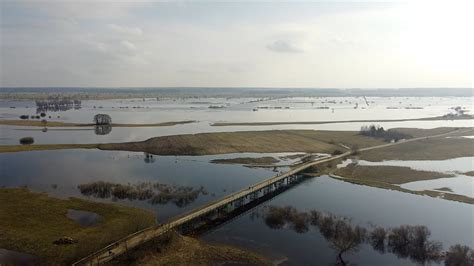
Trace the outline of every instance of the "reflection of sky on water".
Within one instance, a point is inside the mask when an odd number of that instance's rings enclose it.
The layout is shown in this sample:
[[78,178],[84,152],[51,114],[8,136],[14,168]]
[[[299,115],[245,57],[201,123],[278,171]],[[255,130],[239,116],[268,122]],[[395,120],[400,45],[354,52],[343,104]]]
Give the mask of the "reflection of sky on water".
[[[309,180],[291,189],[268,202],[264,205],[293,206],[302,211],[306,211],[314,209],[352,218],[353,222],[368,226],[372,224],[387,227],[393,227],[405,224],[414,225],[426,225],[432,232],[431,239],[443,242],[444,250],[453,244],[460,243],[474,246],[473,234],[474,210],[473,205],[416,195],[364,186],[350,184],[323,176]],[[274,253],[288,256],[292,265],[313,265],[316,257],[319,265],[327,265],[334,262],[336,255],[321,235],[314,231],[304,234],[299,234],[290,229],[274,230],[267,227],[263,219],[251,217],[255,215],[250,212],[206,235],[204,239],[211,241],[219,241]],[[359,265],[410,265],[409,260],[399,260],[392,254],[380,255],[369,246],[363,245],[360,252],[347,256],[348,260]]]
[[[183,208],[177,208],[173,204],[161,205],[152,205],[146,202],[137,201],[131,202],[127,200],[121,201],[127,204],[154,210],[156,211],[160,219],[165,219],[208,202],[255,183],[274,174],[270,169],[253,169],[236,165],[221,165],[209,163],[209,160],[217,158],[226,158],[226,156],[201,156],[197,157],[187,156],[154,156],[155,163],[145,163],[145,154],[141,153],[88,150],[67,150],[65,151],[42,151],[0,154],[1,173],[0,186],[12,187],[26,185],[34,190],[46,191],[59,196],[73,196],[82,197],[77,187],[80,184],[96,181],[106,181],[125,184],[130,183],[157,182],[198,188],[202,185],[208,191],[209,195],[200,195],[196,201]],[[55,189],[51,185],[59,186]]]
[[[368,97],[369,105],[368,107],[362,97],[335,97],[321,98],[298,97],[248,103],[254,98],[198,98],[157,101],[149,98],[144,101],[142,99],[87,101],[82,102],[82,109],[48,113],[54,121],[90,123],[94,115],[98,113],[108,113],[116,123],[153,123],[169,121],[195,120],[200,122],[169,127],[131,128],[114,128],[109,135],[95,135],[93,130],[67,131],[51,128],[46,132],[42,132],[36,128],[0,126],[0,144],[17,144],[20,137],[25,136],[33,136],[37,144],[56,143],[81,143],[138,141],[157,136],[206,132],[283,129],[355,130],[368,123],[350,123],[315,125],[283,125],[244,127],[240,126],[224,127],[212,127],[208,124],[222,121],[226,122],[319,121],[416,118],[439,116],[451,112],[451,107],[460,106],[471,108],[472,98],[468,97],[426,97],[422,98],[414,97]],[[0,119],[16,119],[23,114],[34,114],[36,110],[34,102],[0,101]],[[377,123],[387,128],[400,127],[409,127],[430,128],[446,126],[454,127],[473,126],[473,120],[463,121],[424,121],[390,122]],[[253,111],[255,107],[287,107],[291,109],[261,109]],[[209,105],[226,105],[224,109],[209,109]],[[425,109],[404,109],[406,107],[421,107]],[[323,105],[331,109],[315,109]],[[403,109],[388,109],[387,107],[399,107]],[[359,108],[353,109],[357,101]],[[19,106],[13,109],[9,106]]]

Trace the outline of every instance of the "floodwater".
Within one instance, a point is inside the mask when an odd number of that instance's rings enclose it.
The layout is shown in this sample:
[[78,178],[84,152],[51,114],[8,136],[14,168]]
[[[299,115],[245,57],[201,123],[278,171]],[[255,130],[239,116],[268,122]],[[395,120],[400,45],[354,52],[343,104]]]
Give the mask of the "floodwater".
[[98,215],[97,213],[81,210],[72,209],[68,209],[66,216],[71,219],[78,223],[80,225],[86,227],[94,226],[99,224],[102,220],[102,216]]
[[[54,151],[38,151],[0,154],[0,187],[26,186],[35,191],[43,191],[58,197],[80,197],[102,202],[116,202],[153,211],[160,222],[273,176],[273,168],[252,168],[239,165],[209,163],[214,159],[245,157],[283,156],[291,154],[259,154],[251,153],[203,156],[155,156],[151,158],[142,153],[118,151],[82,150],[58,150]],[[347,123],[316,125],[296,125],[211,127],[210,123],[227,122],[318,121],[415,118],[440,116],[453,111],[452,107],[461,106],[472,112],[472,98],[446,97],[369,97],[367,102],[361,97],[342,97],[334,98],[300,97],[257,101],[252,98],[203,98],[181,99],[140,99],[93,101],[82,101],[82,109],[48,113],[54,121],[90,123],[94,114],[105,113],[110,115],[115,123],[151,123],[171,121],[196,120],[200,122],[168,127],[126,128],[115,128],[107,135],[96,135],[93,130],[86,130],[50,128],[45,133],[39,128],[0,126],[0,145],[18,144],[19,137],[34,136],[36,144],[55,143],[82,143],[138,141],[157,136],[205,132],[282,129],[356,130],[366,123]],[[459,243],[474,247],[474,206],[463,203],[352,184],[323,176],[308,180],[279,195],[263,205],[292,206],[302,211],[318,210],[348,217],[358,224],[391,227],[403,225],[426,225],[432,232],[431,239],[441,241],[445,250],[451,245]],[[335,262],[336,254],[319,232],[313,230],[302,234],[287,229],[275,230],[268,227],[260,216],[262,205],[257,208],[214,230],[203,236],[206,241],[234,244],[267,254],[290,265],[330,264]],[[150,201],[94,197],[82,195],[77,186],[99,181],[124,184],[157,183],[198,188],[202,187],[207,192],[184,204],[166,203],[154,204]],[[388,253],[382,254],[363,244],[358,252],[344,256],[348,261],[360,265],[396,265],[414,263]],[[435,171],[459,172],[472,171],[472,158],[458,158],[450,161],[412,162],[403,162],[406,166]],[[37,112],[33,101],[0,101],[0,119],[16,119],[23,114],[33,115]],[[473,120],[452,121],[422,121],[377,123],[387,128],[400,127],[412,127],[431,128],[445,126],[457,127],[474,126]],[[438,179],[436,184],[409,183],[410,189],[433,189],[447,186],[459,193],[466,193],[460,187],[469,187],[469,180],[463,179],[456,184],[451,180]],[[290,165],[295,160],[285,160],[280,165]],[[212,105],[224,108],[208,108]],[[73,210],[76,216],[80,210]]]
[[[125,128],[114,127],[108,135],[96,135],[93,129],[81,128],[48,128],[48,132],[42,132],[41,127],[0,126],[0,144],[17,144],[20,137],[33,136],[36,144],[65,143],[95,143],[139,141],[158,136],[210,132],[285,129],[350,130],[358,130],[367,123],[356,122],[314,125],[233,126],[223,127],[210,126],[214,122],[261,122],[316,121],[378,120],[435,117],[454,112],[453,108],[457,106],[464,107],[466,111],[472,112],[472,97],[369,97],[366,103],[362,97],[294,97],[259,101],[255,98],[212,98],[168,99],[158,100],[154,98],[118,100],[82,101],[82,109],[47,113],[47,120],[80,123],[91,123],[94,115],[98,113],[105,113],[110,115],[115,123],[155,123],[173,121],[195,120],[196,123],[165,127]],[[382,122],[376,123],[386,128],[403,127],[433,128],[446,126],[453,127],[474,126],[474,120]],[[0,119],[19,119],[20,115],[36,115],[36,107],[33,101],[0,101]],[[224,106],[224,108],[209,108],[209,106]],[[322,106],[329,109],[320,109]],[[357,102],[357,109],[354,109]]]

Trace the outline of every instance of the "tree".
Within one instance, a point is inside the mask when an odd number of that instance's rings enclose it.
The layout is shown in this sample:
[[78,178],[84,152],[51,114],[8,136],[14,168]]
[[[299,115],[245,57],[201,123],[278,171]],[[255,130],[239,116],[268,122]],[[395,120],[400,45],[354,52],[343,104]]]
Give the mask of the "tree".
[[96,114],[93,120],[96,125],[110,125],[112,122],[112,120],[110,116],[106,114]]
[[458,245],[451,246],[446,254],[445,263],[446,266],[463,266],[474,265],[474,250],[470,249],[468,246],[457,244]]

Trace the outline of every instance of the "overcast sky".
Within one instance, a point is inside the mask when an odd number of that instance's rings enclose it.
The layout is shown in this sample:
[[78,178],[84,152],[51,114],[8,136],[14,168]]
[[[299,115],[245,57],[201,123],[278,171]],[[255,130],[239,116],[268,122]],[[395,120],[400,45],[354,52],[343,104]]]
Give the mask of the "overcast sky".
[[245,1],[232,3],[173,1],[162,3],[152,2],[82,1],[14,1],[0,0],[1,10],[0,41],[0,86],[67,86],[90,87],[172,86],[255,87],[385,88],[412,87],[473,87],[474,72],[473,7],[472,1],[417,1],[388,3],[347,1],[343,2],[285,3],[280,2],[252,3]]

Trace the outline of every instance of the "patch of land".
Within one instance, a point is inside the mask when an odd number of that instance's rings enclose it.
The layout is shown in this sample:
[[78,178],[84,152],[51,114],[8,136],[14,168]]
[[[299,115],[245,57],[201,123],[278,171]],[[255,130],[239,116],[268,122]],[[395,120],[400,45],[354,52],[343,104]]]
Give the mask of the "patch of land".
[[436,179],[440,178],[453,177],[454,175],[436,172],[414,170],[408,167],[390,166],[362,166],[354,164],[349,164],[348,166],[341,168],[337,169],[334,173],[339,176],[343,176],[349,178],[367,181],[374,181],[387,183],[392,184],[401,184],[416,181]]
[[222,164],[234,164],[255,165],[271,165],[279,162],[279,160],[278,160],[273,157],[268,156],[266,157],[253,158],[249,157],[234,158],[228,159],[217,159],[211,160],[211,163]]
[[[52,265],[69,264],[127,235],[155,224],[154,214],[139,209],[112,204],[99,203],[75,198],[63,199],[51,197],[43,193],[32,192],[25,188],[1,188],[0,193],[0,248],[31,254],[39,257],[42,264]],[[83,227],[66,216],[68,209],[82,210],[95,213],[103,217],[102,222],[95,226],[89,227]],[[54,241],[64,237],[70,237],[78,243],[63,245],[54,245]]]
[[472,176],[474,177],[474,171],[470,171],[468,172],[462,173],[463,175]]
[[473,115],[464,114],[466,115],[454,116],[448,116],[428,117],[424,118],[404,119],[396,119],[364,120],[350,120],[328,121],[307,121],[293,122],[295,121],[289,122],[220,122],[211,124],[211,126],[260,126],[283,125],[316,125],[323,124],[346,123],[368,123],[395,122],[418,121],[422,121],[445,120],[469,120],[474,119]]
[[460,157],[470,157],[474,156],[474,139],[464,138],[437,138],[433,139],[427,139],[404,143],[380,149],[366,151],[360,154],[360,159],[371,161],[396,160],[442,160]]
[[[46,122],[35,120],[0,120],[0,125],[21,126],[46,127],[92,127],[96,125],[92,123],[72,123],[56,121],[46,121]],[[185,124],[197,122],[192,120],[187,120],[185,121],[175,121],[156,123],[142,123],[138,124],[122,123],[112,123],[111,126],[114,127],[154,127],[173,126],[181,124]]]
[[[0,152],[12,152],[42,150],[69,149],[90,149],[95,148],[103,150],[117,150],[143,152],[159,155],[206,155],[249,152],[262,153],[296,152],[315,153],[326,153],[331,154],[336,150],[347,151],[349,147],[355,147],[362,148],[380,145],[387,143],[380,139],[365,136],[353,131],[325,131],[303,130],[272,130],[270,131],[252,131],[205,133],[155,137],[144,141],[136,142],[97,144],[50,144],[28,145],[0,145]],[[421,140],[369,151],[363,151],[362,158],[373,161],[400,157],[400,159],[440,159],[473,156],[474,152],[473,146],[474,139],[462,138],[440,138]],[[453,128],[439,128],[426,130],[401,128],[396,131],[405,132],[415,137],[427,136],[453,132]],[[466,130],[464,130],[458,134],[466,134]]]
[[[177,233],[171,233],[163,239],[153,248],[143,248],[131,252],[111,262],[112,265],[203,265],[226,265],[226,263],[232,263],[238,265],[270,265],[269,261],[264,257],[252,252],[225,245],[217,245],[209,244],[194,238],[180,235]],[[156,246],[159,247],[157,252]]]
[[442,188],[437,188],[433,190],[444,191],[449,192],[453,192],[453,190],[451,188],[447,187],[440,187]]
[[446,193],[438,191],[431,190],[415,191],[403,188],[397,185],[376,181],[365,180],[350,178],[343,178],[335,176],[331,176],[332,178],[351,183],[355,184],[368,186],[398,191],[418,195],[427,196],[449,200],[461,202],[463,203],[474,204],[474,198],[468,197],[467,196],[450,193]]
[[156,137],[142,142],[134,142],[118,144],[105,144],[101,145],[100,149],[115,150],[142,151],[159,155],[206,155],[249,152],[260,153],[295,152],[320,153],[331,153],[337,149],[346,150],[337,144],[342,143],[348,146],[358,145],[360,147],[365,147],[382,144],[383,141],[372,138],[361,136],[355,132],[341,131],[286,130],[273,130],[271,131],[255,131],[233,132],[206,133]]

